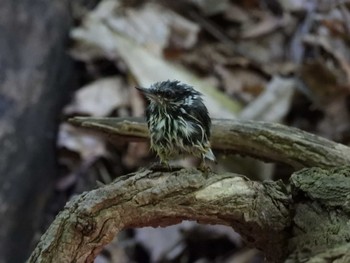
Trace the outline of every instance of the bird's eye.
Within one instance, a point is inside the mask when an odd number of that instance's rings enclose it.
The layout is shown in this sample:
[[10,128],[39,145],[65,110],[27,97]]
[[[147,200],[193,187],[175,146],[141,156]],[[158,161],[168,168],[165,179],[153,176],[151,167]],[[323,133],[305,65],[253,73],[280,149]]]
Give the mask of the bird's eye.
[[168,90],[165,92],[165,96],[169,98],[170,97],[172,97],[172,92]]

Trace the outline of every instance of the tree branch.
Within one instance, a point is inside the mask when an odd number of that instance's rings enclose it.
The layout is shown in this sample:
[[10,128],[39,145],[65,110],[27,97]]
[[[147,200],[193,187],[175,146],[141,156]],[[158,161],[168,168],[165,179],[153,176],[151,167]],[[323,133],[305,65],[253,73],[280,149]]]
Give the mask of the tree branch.
[[[298,169],[305,167],[322,167],[324,168],[350,164],[350,148],[346,146],[306,132],[279,124],[253,121],[213,119],[213,123],[211,141],[213,148],[224,152],[227,154],[236,153],[250,156],[264,160],[286,163]],[[121,135],[125,141],[125,139],[132,141],[148,140],[149,134],[144,120],[137,118],[101,118],[77,117],[69,120],[73,124],[99,132],[112,139],[120,139]]]
[[294,173],[290,180],[291,190],[291,197],[294,202],[293,207],[293,217],[292,221],[293,235],[290,235],[288,249],[290,250],[287,263],[309,262],[350,262],[350,246],[349,242],[350,232],[349,220],[350,214],[349,194],[350,192],[350,166],[344,166],[325,170],[316,167],[302,170]]
[[260,249],[270,256],[269,262],[279,262],[281,258],[285,257],[286,250],[287,230],[290,226],[289,199],[280,183],[273,182],[267,183],[254,182],[230,173],[221,174],[203,173],[195,169],[183,169],[169,173],[154,172],[149,170],[142,170],[137,173],[128,175],[118,179],[114,182],[101,188],[84,193],[67,204],[44,235],[31,256],[28,262],[53,262],[58,259],[62,262],[92,262],[101,249],[114,238],[118,231],[130,227],[155,226],[164,226],[174,224],[183,220],[196,220],[202,223],[230,225],[246,239],[249,244]]
[[[230,225],[251,245],[262,250],[270,262],[280,262],[289,256],[289,262],[297,262],[304,257],[327,257],[333,253],[340,253],[347,258],[348,252],[340,247],[348,241],[348,197],[350,182],[349,167],[326,171],[319,168],[306,169],[294,174],[291,181],[292,193],[288,193],[280,182],[255,182],[231,173],[216,174],[211,172],[203,173],[195,169],[184,169],[166,173],[144,170],[119,178],[111,184],[83,194],[68,203],[44,235],[31,256],[28,262],[53,262],[59,258],[61,262],[91,262],[104,246],[109,243],[120,230],[130,227],[155,226],[164,226],[174,224],[183,220],[196,220],[202,223]],[[349,164],[349,148],[313,135],[277,124],[232,120],[214,120],[212,142],[215,149],[247,154],[261,158],[284,162],[296,166],[318,166],[325,167]],[[129,119],[111,118],[98,119],[86,118],[74,118],[71,122],[77,125],[101,132],[112,139],[118,139],[122,136],[132,140],[148,140],[148,134],[145,122],[133,118]],[[329,254],[317,254],[326,246],[330,246]],[[334,216],[344,219],[334,228]],[[344,234],[334,233],[339,227]],[[313,224],[316,217],[320,224]],[[305,255],[305,247],[310,251]],[[307,242],[301,242],[306,238]]]

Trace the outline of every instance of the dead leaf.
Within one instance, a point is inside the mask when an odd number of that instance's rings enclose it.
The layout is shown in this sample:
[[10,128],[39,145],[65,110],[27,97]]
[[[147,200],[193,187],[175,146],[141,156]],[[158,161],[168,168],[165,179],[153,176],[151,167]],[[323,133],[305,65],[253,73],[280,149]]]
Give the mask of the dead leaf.
[[229,1],[227,0],[189,0],[193,3],[200,9],[202,13],[209,16],[210,15],[216,15],[220,13],[225,11],[228,7],[229,5]]
[[[346,75],[346,79],[344,84],[350,84],[350,64],[347,59],[346,57],[350,55],[350,54],[347,47],[336,45],[336,43],[335,42],[332,46],[332,42],[327,38],[323,36],[309,35],[308,35],[303,38],[303,42],[308,44],[309,45],[317,46],[320,47],[334,58],[339,64],[342,69]],[[340,79],[341,81],[341,77],[337,77],[337,80],[338,84]],[[338,74],[335,69],[332,73]],[[327,67],[328,62],[322,66]]]
[[229,6],[225,11],[224,16],[227,20],[232,21],[238,22],[244,24],[242,23],[246,23],[250,21],[250,18],[248,12],[239,6],[232,3],[231,2]]
[[109,0],[105,0],[100,3],[96,11],[89,16],[102,21],[108,21],[108,26],[112,28],[115,31],[128,37],[137,43],[142,45],[152,51],[156,54],[160,55],[166,47],[171,46],[178,48],[188,49],[196,43],[199,30],[198,25],[174,12],[155,3],[147,3],[138,8],[127,8],[122,10],[118,10],[118,4],[115,0],[114,6]]
[[209,110],[213,117],[218,116],[229,118],[233,116],[235,112],[239,109],[239,105],[219,92],[213,87],[190,72],[178,65],[175,65],[152,52],[122,35],[112,30],[108,24],[108,20],[97,20],[92,16],[86,19],[83,27],[77,28],[72,31],[72,37],[77,41],[81,41],[89,44],[98,47],[105,52],[107,58],[112,58],[119,54],[128,66],[129,69],[135,77],[140,86],[147,87],[155,82],[170,79],[174,79],[182,81],[193,86],[204,94],[204,100]]
[[300,12],[305,11],[307,5],[305,5],[305,0],[279,0],[279,2],[283,9],[284,10],[287,12]]
[[259,65],[263,68],[277,61],[277,62],[283,60],[285,55],[285,48],[284,44],[285,38],[282,33],[276,33],[266,36],[262,37],[257,40],[238,40],[237,43],[238,48],[240,51],[241,55],[245,57],[250,61],[254,62],[254,64]]
[[257,73],[252,71],[248,69],[236,67],[232,68],[225,67],[220,65],[215,65],[215,72],[219,75],[223,82],[223,86],[227,93],[234,96],[240,98],[245,104],[251,101],[263,91],[264,87],[267,82],[266,79]]
[[115,37],[116,42],[117,40],[119,53],[123,56],[124,61],[126,62],[141,86],[147,87],[155,82],[170,79],[175,79],[191,85],[204,94],[204,101],[213,117],[218,116],[229,118],[239,109],[238,105],[224,95],[219,92],[209,85],[210,83],[205,82],[190,72],[179,66],[167,61],[160,57],[157,57],[150,53],[145,49],[140,46],[137,46],[127,39],[120,36]]
[[105,147],[105,143],[103,139],[97,136],[76,128],[68,124],[62,123],[59,128],[58,139],[57,144],[59,148],[65,148],[71,151],[79,153],[79,154],[83,160],[89,160],[96,159],[100,157],[107,157],[108,155],[107,151]]
[[346,134],[350,134],[350,114],[346,104],[346,97],[344,96],[333,100],[329,102],[321,108],[325,111],[325,116],[318,126],[318,130],[321,135],[327,138],[337,141],[342,141]]
[[122,80],[118,77],[109,77],[107,78],[100,79],[83,87],[75,93],[74,99],[72,103],[65,107],[64,112],[67,115],[74,113],[85,114],[98,117],[107,116],[115,109],[119,107],[125,106],[129,106],[129,94],[128,90]]
[[260,22],[256,24],[251,24],[244,28],[240,36],[241,39],[250,39],[260,37],[268,34],[273,32],[279,28],[285,26],[290,20],[288,15],[286,15],[281,18],[270,15],[265,14]]
[[296,85],[296,80],[293,78],[282,78],[275,76],[270,82],[267,86],[264,92],[257,98],[252,102],[246,106],[240,114],[240,118],[244,119],[255,120],[259,120],[271,122],[280,122],[285,116],[289,112],[294,92]]

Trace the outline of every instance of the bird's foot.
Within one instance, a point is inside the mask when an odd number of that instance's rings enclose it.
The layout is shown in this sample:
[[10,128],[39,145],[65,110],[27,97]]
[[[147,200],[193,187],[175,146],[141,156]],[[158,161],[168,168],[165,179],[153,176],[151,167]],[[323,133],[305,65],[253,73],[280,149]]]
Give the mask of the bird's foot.
[[155,162],[157,163],[153,163],[147,168],[153,171],[166,172],[171,172],[179,170],[183,168],[184,167],[174,166],[170,166],[168,162]]
[[211,167],[207,164],[206,165],[205,161],[202,161],[198,167],[198,170],[202,171],[203,173],[207,173],[212,171]]

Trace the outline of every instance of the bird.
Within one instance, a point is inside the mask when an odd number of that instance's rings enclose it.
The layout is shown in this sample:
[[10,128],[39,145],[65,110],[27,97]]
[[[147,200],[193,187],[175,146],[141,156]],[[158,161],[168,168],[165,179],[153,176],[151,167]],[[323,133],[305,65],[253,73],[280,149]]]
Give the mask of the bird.
[[155,151],[160,160],[160,164],[169,166],[169,159],[181,156],[186,156],[190,155],[201,158],[200,168],[206,168],[206,160],[216,161],[209,141],[211,133],[211,120],[207,108],[203,102],[201,93],[196,90],[191,86],[176,80],[168,80],[154,83],[149,88],[135,87],[146,97],[149,102],[146,108],[146,115],[147,123],[150,135],[151,149]]

